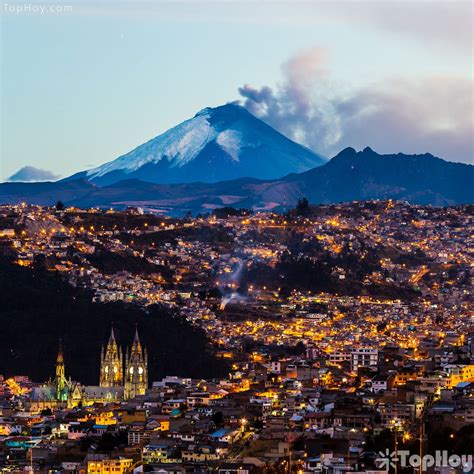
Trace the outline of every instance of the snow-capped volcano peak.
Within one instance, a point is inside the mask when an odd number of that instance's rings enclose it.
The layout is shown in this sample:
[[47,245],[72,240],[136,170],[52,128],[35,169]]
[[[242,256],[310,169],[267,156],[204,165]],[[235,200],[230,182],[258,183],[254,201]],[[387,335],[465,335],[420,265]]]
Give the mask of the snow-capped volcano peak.
[[98,184],[109,184],[125,179],[135,178],[153,182],[166,183],[200,181],[211,182],[248,176],[260,178],[276,178],[290,173],[303,171],[323,163],[322,158],[309,150],[291,141],[252,115],[244,108],[235,104],[228,104],[215,108],[204,108],[193,117],[170,129],[124,155],[110,162],[80,174]]
[[202,109],[195,114],[195,117],[202,115],[209,115],[212,111],[213,109],[210,107],[206,107]]
[[115,170],[121,170],[125,172],[131,172],[138,169],[148,163],[156,163],[162,160],[168,160],[171,166],[182,166],[194,158],[210,140],[216,138],[216,133],[211,127],[209,120],[209,114],[202,111],[193,118],[187,120],[113,161],[100,166],[87,172],[87,176],[93,178],[101,176]]

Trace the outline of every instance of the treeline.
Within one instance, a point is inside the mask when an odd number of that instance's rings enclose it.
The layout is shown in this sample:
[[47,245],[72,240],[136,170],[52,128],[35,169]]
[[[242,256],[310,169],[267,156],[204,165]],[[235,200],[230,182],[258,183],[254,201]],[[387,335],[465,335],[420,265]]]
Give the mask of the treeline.
[[169,279],[173,277],[173,271],[163,265],[156,265],[149,262],[146,258],[134,256],[124,251],[119,251],[113,252],[108,250],[102,246],[97,246],[95,250],[92,254],[84,254],[84,257],[95,267],[101,272],[105,274],[113,274],[118,272],[125,271],[135,274],[148,274],[157,273],[161,274],[164,278]]
[[[376,297],[410,299],[415,298],[419,295],[410,288],[397,286],[393,284],[381,283],[373,283],[365,285],[362,283],[365,277],[370,274],[372,270],[379,267],[375,265],[377,253],[371,251],[363,261],[345,248],[339,255],[332,256],[325,252],[316,253],[311,257],[301,252],[284,252],[275,266],[269,266],[263,263],[254,263],[244,270],[241,283],[244,289],[250,285],[265,286],[274,290],[280,288],[280,296],[285,297],[289,295],[292,289],[354,296],[362,294]],[[336,267],[346,270],[346,278],[341,280],[332,271]],[[305,242],[306,246],[311,245]],[[319,245],[316,241],[315,246]]]
[[220,219],[226,219],[230,217],[241,216],[249,216],[253,214],[253,210],[245,208],[235,208],[230,206],[226,206],[221,208],[217,208],[212,211],[212,215]]

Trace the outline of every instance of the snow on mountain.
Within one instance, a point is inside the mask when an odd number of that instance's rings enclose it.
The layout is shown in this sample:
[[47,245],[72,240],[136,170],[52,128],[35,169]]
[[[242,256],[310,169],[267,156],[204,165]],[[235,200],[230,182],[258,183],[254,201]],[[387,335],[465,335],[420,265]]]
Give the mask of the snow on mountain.
[[326,161],[308,149],[291,141],[238,105],[229,104],[215,108],[206,108],[197,113],[194,117],[181,123],[117,159],[93,169],[75,175],[68,179],[82,177],[101,185],[106,185],[126,179],[134,178],[162,184],[198,181],[209,182],[246,177],[252,177],[266,179],[280,177],[293,172],[301,172],[322,164]]
[[88,171],[86,175],[91,178],[99,177],[116,170],[129,171],[133,171],[138,169],[148,163],[155,163],[163,159],[167,159],[173,166],[182,166],[194,158],[208,142],[220,136],[216,131],[211,128],[209,121],[209,113],[204,109],[193,118],[185,121],[115,160]]

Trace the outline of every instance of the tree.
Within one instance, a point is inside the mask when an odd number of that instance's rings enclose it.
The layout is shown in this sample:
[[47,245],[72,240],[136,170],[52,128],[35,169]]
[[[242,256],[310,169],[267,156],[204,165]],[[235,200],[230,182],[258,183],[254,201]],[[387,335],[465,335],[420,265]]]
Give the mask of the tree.
[[283,299],[286,299],[290,297],[291,295],[291,291],[292,291],[290,287],[286,285],[282,285],[280,288],[279,293],[279,297]]
[[296,207],[296,211],[298,215],[305,215],[308,213],[309,209],[309,202],[307,198],[305,197],[303,197],[298,199],[298,202]]
[[293,347],[291,352],[296,355],[300,355],[305,353],[306,349],[306,348],[305,344],[301,341],[297,341],[299,342]]
[[61,211],[65,209],[65,207],[62,201],[58,200],[56,203],[55,207],[57,211]]
[[224,419],[223,415],[221,411],[216,411],[212,416],[212,420],[216,426],[216,427],[220,427],[224,425]]
[[215,209],[212,213],[216,218],[221,219],[226,219],[230,217],[237,216],[245,216],[250,215],[254,212],[250,209],[242,208],[234,208],[230,206]]
[[46,271],[47,269],[47,259],[44,253],[39,253],[35,255],[34,254],[33,263],[33,267],[35,270]]

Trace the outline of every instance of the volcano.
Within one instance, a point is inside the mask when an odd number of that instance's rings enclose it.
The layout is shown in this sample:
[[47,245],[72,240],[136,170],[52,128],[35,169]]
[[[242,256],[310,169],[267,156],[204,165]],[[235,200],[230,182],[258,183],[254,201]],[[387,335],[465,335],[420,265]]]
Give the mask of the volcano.
[[99,186],[109,185],[124,180],[136,179],[148,182],[163,184],[199,182],[209,183],[246,177],[264,179],[274,179],[293,173],[303,172],[323,164],[326,160],[309,149],[290,140],[240,106],[232,103],[214,108],[206,108],[197,113],[193,118],[185,121],[112,161],[93,169],[78,173],[66,179],[85,179]]

